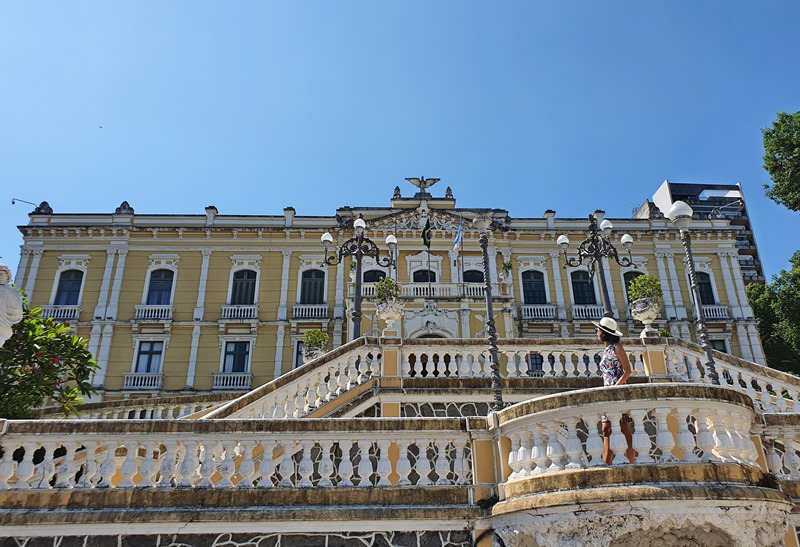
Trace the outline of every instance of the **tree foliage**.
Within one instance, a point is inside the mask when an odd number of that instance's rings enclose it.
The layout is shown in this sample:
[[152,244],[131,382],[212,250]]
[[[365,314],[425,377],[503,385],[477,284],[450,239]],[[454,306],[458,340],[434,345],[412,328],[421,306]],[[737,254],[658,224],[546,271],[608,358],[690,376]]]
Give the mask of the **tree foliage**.
[[785,112],[779,112],[777,119],[771,127],[762,130],[765,154],[763,167],[769,174],[774,184],[764,186],[766,195],[776,202],[785,206],[792,211],[800,211],[800,111],[790,115]]
[[33,410],[50,400],[62,408],[66,415],[76,411],[76,406],[82,402],[82,396],[88,396],[95,392],[90,382],[91,375],[98,367],[87,347],[86,341],[72,334],[69,328],[51,319],[42,318],[40,308],[29,309],[25,302],[23,320],[13,326],[13,334],[0,349],[0,418],[15,419],[29,418],[34,414]]
[[747,296],[759,322],[759,330],[768,365],[774,368],[800,374],[800,251],[796,251],[790,260],[791,269],[782,271],[774,277],[771,283],[763,285],[753,283],[747,286]]

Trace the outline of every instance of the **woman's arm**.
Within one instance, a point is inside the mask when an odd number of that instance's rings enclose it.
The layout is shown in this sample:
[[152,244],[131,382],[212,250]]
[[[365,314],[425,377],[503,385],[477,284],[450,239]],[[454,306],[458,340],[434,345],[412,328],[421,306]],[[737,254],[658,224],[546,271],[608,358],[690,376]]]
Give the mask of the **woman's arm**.
[[620,378],[615,385],[622,385],[626,383],[628,379],[631,375],[631,368],[629,360],[627,354],[621,344],[617,343],[614,350],[617,357],[623,370],[623,374]]

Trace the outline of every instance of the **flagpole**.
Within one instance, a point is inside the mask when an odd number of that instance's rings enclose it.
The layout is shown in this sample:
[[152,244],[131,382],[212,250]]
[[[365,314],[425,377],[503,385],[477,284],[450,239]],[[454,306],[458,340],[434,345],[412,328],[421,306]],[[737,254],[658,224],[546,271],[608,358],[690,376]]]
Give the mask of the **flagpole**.
[[428,282],[428,298],[432,297],[431,280],[430,258],[430,250],[428,247],[427,252],[427,266],[428,272],[427,276]]

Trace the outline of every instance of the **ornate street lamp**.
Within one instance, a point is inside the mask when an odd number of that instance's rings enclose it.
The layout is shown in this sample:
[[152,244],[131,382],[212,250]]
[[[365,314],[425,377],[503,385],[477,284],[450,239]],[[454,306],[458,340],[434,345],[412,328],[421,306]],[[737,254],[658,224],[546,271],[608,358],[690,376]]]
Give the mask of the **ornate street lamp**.
[[394,234],[389,234],[385,240],[391,255],[387,257],[379,257],[380,251],[376,244],[364,235],[366,224],[362,218],[357,218],[353,224],[355,236],[344,242],[339,248],[338,253],[328,257],[328,249],[334,238],[328,231],[321,236],[321,242],[325,250],[324,264],[333,266],[342,262],[345,257],[354,257],[356,265],[354,308],[352,315],[353,327],[351,340],[360,337],[361,329],[362,277],[362,257],[367,256],[373,257],[378,265],[389,268],[394,264],[394,254],[397,244],[397,239]]
[[557,242],[563,251],[565,262],[564,268],[577,266],[586,263],[588,268],[589,278],[592,279],[596,271],[599,275],[605,317],[613,317],[608,289],[603,269],[602,258],[614,259],[620,266],[625,267],[631,266],[636,267],[632,260],[631,249],[633,238],[627,233],[622,236],[620,241],[628,253],[628,257],[620,258],[617,250],[611,242],[610,237],[613,224],[608,219],[604,219],[600,224],[598,232],[597,220],[594,214],[590,214],[588,218],[590,223],[588,237],[578,246],[578,257],[568,257],[567,250],[570,242],[567,236],[563,234],[558,237]]
[[684,246],[687,269],[691,286],[691,294],[694,311],[696,332],[700,344],[706,355],[706,370],[709,378],[713,384],[720,385],[719,378],[717,373],[710,343],[701,300],[699,285],[697,279],[691,245],[691,240],[689,229],[692,220],[693,210],[689,205],[682,201],[675,201],[666,216],[680,230],[680,238]]
[[491,377],[491,386],[493,398],[490,408],[496,411],[502,410],[504,406],[502,395],[502,385],[500,373],[496,331],[493,310],[489,269],[488,238],[488,231],[492,223],[491,217],[486,215],[480,215],[473,220],[473,224],[478,230],[480,234],[479,240],[482,251],[482,258],[486,314],[487,336],[489,345]]

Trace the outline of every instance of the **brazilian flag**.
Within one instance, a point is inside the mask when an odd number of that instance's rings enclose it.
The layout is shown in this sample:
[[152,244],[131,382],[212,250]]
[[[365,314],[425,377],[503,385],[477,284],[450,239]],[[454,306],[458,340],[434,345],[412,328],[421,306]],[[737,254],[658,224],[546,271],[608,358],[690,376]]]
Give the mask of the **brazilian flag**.
[[431,230],[430,219],[428,218],[425,226],[422,231],[422,241],[425,246],[430,250],[431,240]]

